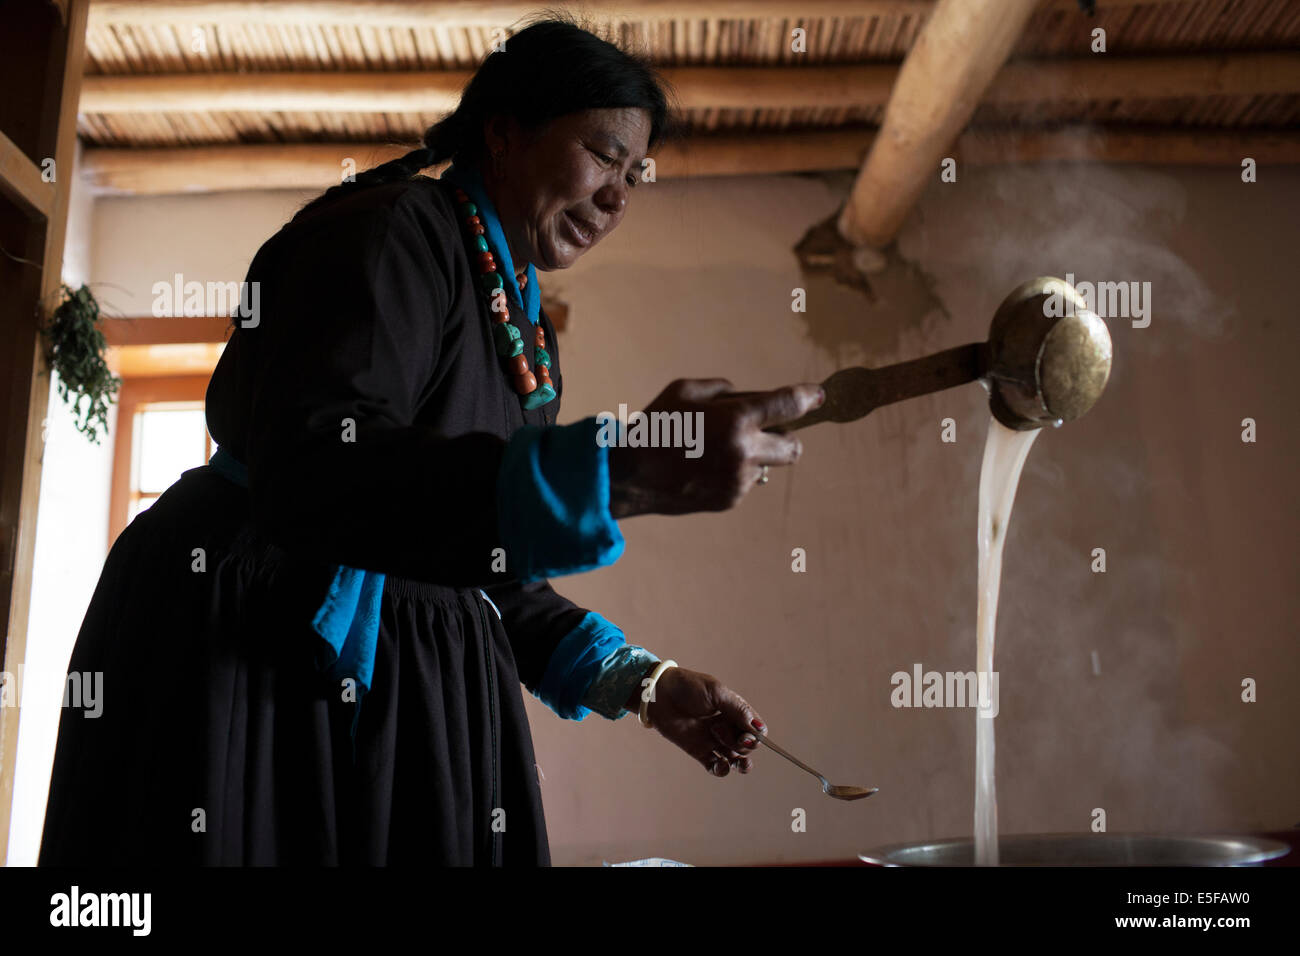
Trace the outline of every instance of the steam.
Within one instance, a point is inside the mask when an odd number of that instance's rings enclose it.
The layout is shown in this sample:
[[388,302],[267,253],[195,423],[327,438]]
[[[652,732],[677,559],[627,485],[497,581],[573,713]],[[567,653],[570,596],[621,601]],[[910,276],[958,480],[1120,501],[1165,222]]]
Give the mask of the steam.
[[1027,167],[972,168],[964,171],[965,184],[940,184],[929,190],[899,237],[903,256],[921,262],[938,280],[944,300],[985,327],[1002,297],[1027,277],[1073,273],[1079,282],[1151,282],[1151,327],[1135,330],[1127,318],[1105,317],[1117,350],[1157,355],[1167,348],[1177,350],[1224,336],[1235,313],[1234,305],[1213,292],[1203,277],[1176,251],[1187,214],[1187,194],[1183,184],[1172,175],[1131,166],[1118,170],[1103,165],[1058,163]]

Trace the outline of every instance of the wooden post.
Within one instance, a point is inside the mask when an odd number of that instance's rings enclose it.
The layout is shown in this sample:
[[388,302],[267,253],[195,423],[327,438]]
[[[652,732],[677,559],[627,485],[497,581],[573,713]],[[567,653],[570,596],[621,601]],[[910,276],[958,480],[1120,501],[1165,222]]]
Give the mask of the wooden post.
[[[6,637],[1,670],[17,685],[25,657],[43,447],[43,425],[48,410],[51,385],[38,325],[47,319],[59,292],[69,196],[73,172],[77,113],[89,0],[67,0],[67,4],[25,3],[10,6],[0,38],[0,81],[7,93],[0,100],[0,156],[0,247],[29,263],[0,256],[0,371],[0,442],[4,447],[0,472],[0,613]],[[20,711],[19,706],[0,706],[0,862],[7,856]],[[53,182],[43,175],[53,161]],[[8,686],[7,693],[21,691],[21,686]]]
[[939,163],[962,131],[1015,44],[1040,0],[940,0],[902,66],[879,133],[856,180],[849,200],[838,221],[839,232],[850,243],[881,249],[891,242],[926,185],[939,176]]

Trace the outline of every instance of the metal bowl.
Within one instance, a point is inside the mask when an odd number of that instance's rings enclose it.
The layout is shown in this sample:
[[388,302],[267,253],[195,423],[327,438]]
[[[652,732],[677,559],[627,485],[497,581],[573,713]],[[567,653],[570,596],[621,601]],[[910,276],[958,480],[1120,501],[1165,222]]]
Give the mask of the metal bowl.
[[[1258,865],[1286,854],[1291,848],[1278,841],[1249,837],[1201,835],[1107,834],[1023,834],[999,838],[999,863],[1010,866],[1239,866]],[[879,866],[972,866],[974,862],[974,842],[968,838],[886,846],[859,854],[862,861]]]

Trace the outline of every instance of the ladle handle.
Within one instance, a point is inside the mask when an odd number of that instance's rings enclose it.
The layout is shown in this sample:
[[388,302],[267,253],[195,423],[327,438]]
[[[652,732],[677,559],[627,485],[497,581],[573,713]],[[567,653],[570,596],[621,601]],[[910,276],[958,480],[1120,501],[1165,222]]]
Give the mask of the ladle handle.
[[[782,434],[825,421],[849,422],[862,418],[875,408],[965,384],[984,376],[987,365],[987,344],[975,343],[950,349],[929,356],[877,369],[851,368],[839,370],[822,383],[828,395],[823,406],[794,421],[771,426],[766,431]],[[730,393],[728,397],[752,397],[763,393],[750,391]]]
[[940,391],[976,380],[983,374],[984,342],[949,349],[921,358],[871,371],[871,395],[873,408]]

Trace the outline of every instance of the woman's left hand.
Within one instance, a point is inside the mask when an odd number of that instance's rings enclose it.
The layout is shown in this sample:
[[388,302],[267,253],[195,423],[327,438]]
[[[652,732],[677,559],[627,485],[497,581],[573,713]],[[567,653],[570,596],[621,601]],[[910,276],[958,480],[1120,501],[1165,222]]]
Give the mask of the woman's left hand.
[[756,735],[766,732],[764,723],[746,701],[711,675],[678,667],[671,667],[660,675],[646,711],[650,722],[662,735],[694,758],[713,775],[724,778],[733,766],[742,773],[748,773],[753,767],[751,754],[758,745]]

